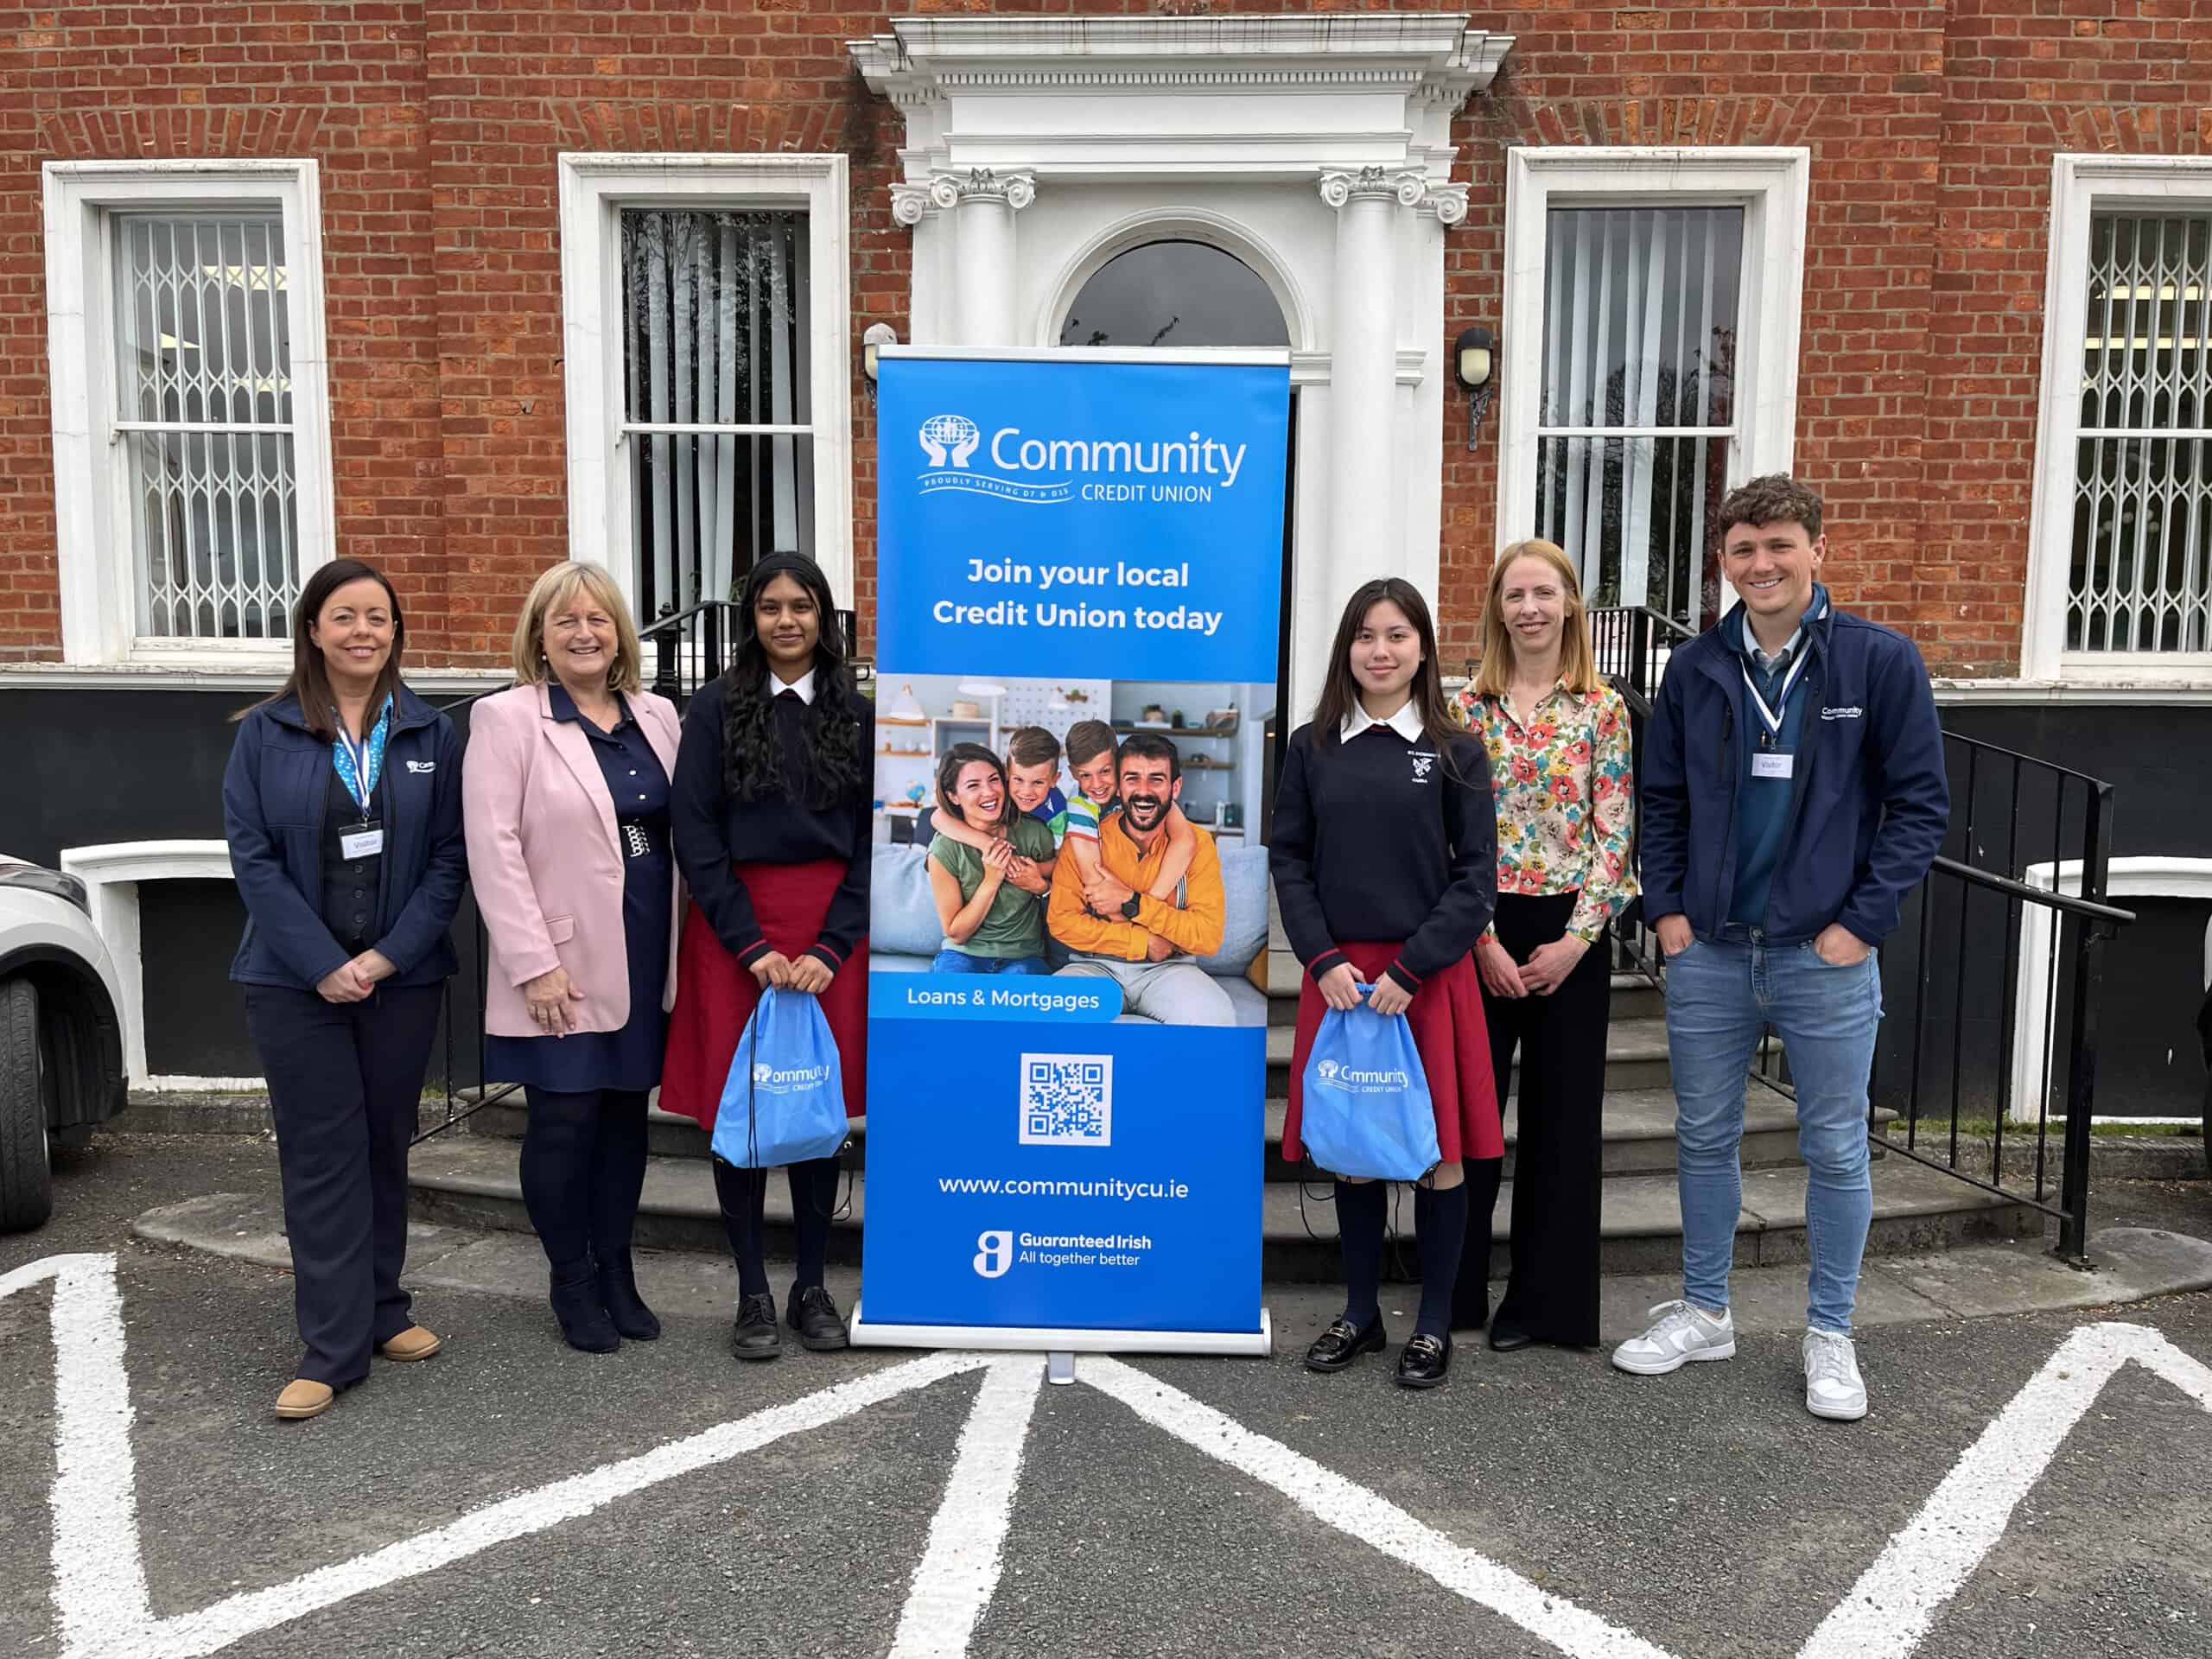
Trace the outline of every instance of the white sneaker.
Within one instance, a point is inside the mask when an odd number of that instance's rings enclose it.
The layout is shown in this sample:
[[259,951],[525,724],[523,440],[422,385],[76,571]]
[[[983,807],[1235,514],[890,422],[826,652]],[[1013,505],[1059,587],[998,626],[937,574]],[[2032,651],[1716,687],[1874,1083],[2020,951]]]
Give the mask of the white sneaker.
[[1802,1359],[1806,1379],[1806,1408],[1814,1415],[1832,1421],[1852,1421],[1864,1418],[1868,1408],[1866,1390],[1856,1361],[1854,1346],[1849,1337],[1810,1328],[1802,1339]]
[[1717,1319],[1684,1300],[1660,1303],[1648,1311],[1657,1320],[1644,1334],[1618,1345],[1611,1357],[1614,1366],[1627,1372],[1649,1376],[1670,1374],[1688,1362],[1726,1360],[1735,1354],[1735,1339],[1732,1316],[1725,1309]]

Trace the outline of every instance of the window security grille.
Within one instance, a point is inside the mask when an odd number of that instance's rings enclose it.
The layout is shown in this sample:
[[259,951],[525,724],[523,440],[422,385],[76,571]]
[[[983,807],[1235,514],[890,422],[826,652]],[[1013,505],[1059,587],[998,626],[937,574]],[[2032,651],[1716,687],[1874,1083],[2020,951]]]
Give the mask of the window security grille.
[[1710,521],[1725,492],[1730,450],[1738,430],[1733,380],[1744,228],[1744,210],[1735,207],[1646,208],[1567,207],[1548,213],[1543,379],[1538,423],[1537,536],[1560,544],[1576,564],[1590,605],[1647,605],[1697,629],[1717,613],[1720,598]]
[[2212,216],[2096,214],[2092,222],[2065,648],[2091,652],[2202,652],[2212,650]]
[[626,404],[620,436],[631,473],[640,620],[664,615],[705,600],[732,598],[753,563],[772,551],[816,555],[807,232],[804,213],[639,208],[620,212]]
[[279,214],[116,214],[112,225],[116,283],[118,436],[127,460],[125,488],[137,571],[137,627],[147,638],[283,639],[300,582],[292,385],[285,255]]

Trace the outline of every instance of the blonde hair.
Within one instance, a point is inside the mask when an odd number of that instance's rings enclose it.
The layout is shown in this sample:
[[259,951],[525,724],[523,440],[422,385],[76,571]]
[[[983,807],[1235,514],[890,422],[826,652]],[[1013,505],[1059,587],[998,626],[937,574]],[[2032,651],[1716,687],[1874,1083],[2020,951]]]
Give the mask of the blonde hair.
[[1600,690],[1602,683],[1596,670],[1589,620],[1573,563],[1560,547],[1547,540],[1528,539],[1511,544],[1498,554],[1488,583],[1483,623],[1483,655],[1472,689],[1476,696],[1495,698],[1507,690],[1514,660],[1512,642],[1499,599],[1504,579],[1515,561],[1533,557],[1548,565],[1561,580],[1565,605],[1560,647],[1560,677],[1572,694],[1586,696]]
[[630,693],[642,690],[642,648],[639,637],[620,589],[604,567],[570,561],[543,570],[532,586],[516,625],[512,639],[512,667],[518,683],[542,684],[551,672],[542,644],[547,617],[569,602],[580,588],[614,620],[617,640],[614,659],[608,671],[607,684],[611,691]]

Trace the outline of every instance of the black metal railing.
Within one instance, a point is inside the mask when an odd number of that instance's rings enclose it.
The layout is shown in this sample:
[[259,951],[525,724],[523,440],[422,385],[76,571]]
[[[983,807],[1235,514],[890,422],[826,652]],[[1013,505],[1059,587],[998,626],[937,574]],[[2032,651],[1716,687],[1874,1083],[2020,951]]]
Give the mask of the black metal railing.
[[[1645,607],[1594,607],[1588,613],[1598,672],[1619,692],[1630,712],[1634,775],[1640,783],[1643,772],[1644,740],[1659,683],[1672,650],[1696,637],[1691,630],[1672,618]],[[1607,932],[1614,970],[1640,973],[1657,983],[1663,978],[1663,958],[1639,900],[1628,907]],[[1640,848],[1643,796],[1640,786],[1635,797],[1635,833]]]
[[[461,946],[461,972],[445,981],[437,1052],[439,1083],[443,1093],[443,1115],[417,1131],[416,1144],[453,1128],[479,1111],[514,1096],[521,1085],[490,1079],[484,1017],[488,991],[488,940],[470,894],[454,928]],[[735,654],[735,604],[715,600],[665,614],[639,631],[651,690],[684,708],[696,692],[725,671]],[[856,660],[857,628],[855,611],[840,608],[835,615],[846,656],[863,684],[873,677],[871,665]],[[441,709],[465,722],[469,707],[493,690],[448,700]]]
[[[2079,1262],[2086,1249],[2089,1160],[2104,944],[2133,914],[2107,901],[2113,791],[2106,782],[2054,763],[1946,731],[1943,738],[1954,809],[1944,843],[1883,954],[1885,1017],[1870,1080],[1871,1132],[1890,1151],[2057,1220],[2061,1255]],[[1590,613],[1599,669],[1628,703],[1639,783],[1645,727],[1669,652],[1693,635],[1673,620],[1643,608],[1611,607]],[[1664,983],[1664,962],[1637,906],[1615,926],[1616,962]],[[1785,1095],[1794,1095],[1782,1046],[1769,1036],[1751,1066],[1754,1079]]]

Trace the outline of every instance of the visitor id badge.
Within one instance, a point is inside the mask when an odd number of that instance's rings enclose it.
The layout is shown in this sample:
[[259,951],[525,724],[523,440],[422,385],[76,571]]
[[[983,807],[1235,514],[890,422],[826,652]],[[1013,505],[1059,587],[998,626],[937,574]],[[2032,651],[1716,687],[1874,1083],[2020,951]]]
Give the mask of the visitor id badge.
[[1793,754],[1786,752],[1756,752],[1751,757],[1751,768],[1753,778],[1787,780],[1793,777]]
[[381,855],[384,845],[384,832],[379,825],[349,832],[341,832],[340,842],[341,857],[349,861]]

